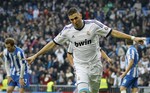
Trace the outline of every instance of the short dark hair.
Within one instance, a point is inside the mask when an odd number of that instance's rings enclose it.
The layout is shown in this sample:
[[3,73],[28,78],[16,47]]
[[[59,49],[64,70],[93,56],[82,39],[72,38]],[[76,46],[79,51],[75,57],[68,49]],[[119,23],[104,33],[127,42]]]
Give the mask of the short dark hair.
[[126,46],[127,45],[133,45],[133,43],[134,41],[129,39],[125,39]]
[[8,38],[5,40],[5,44],[10,44],[12,46],[16,45],[15,44],[15,40],[12,38]]
[[75,7],[73,7],[69,9],[67,13],[68,15],[69,16],[75,13],[79,13],[79,10]]

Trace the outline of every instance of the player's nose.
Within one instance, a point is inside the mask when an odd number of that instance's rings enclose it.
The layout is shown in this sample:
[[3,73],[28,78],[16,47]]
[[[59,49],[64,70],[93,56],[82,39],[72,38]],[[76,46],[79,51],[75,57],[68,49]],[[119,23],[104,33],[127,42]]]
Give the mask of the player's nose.
[[75,25],[77,21],[74,19],[73,22]]

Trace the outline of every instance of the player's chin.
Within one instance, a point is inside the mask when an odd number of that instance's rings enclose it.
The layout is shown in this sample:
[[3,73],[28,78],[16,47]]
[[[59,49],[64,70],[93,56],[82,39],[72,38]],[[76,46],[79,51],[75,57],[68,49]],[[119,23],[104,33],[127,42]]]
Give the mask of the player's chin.
[[74,24],[74,26],[77,30],[79,28],[77,24]]
[[144,45],[144,42],[142,41],[137,42],[141,45]]

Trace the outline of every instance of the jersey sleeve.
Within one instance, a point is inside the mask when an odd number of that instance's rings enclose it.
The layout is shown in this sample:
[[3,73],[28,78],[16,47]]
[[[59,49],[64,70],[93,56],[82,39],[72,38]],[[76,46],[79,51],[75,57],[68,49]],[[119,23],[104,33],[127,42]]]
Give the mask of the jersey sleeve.
[[63,27],[65,28],[55,37],[53,41],[57,44],[61,45],[65,43],[67,40],[68,42],[67,33],[67,27]]
[[19,60],[21,67],[20,74],[20,78],[23,78],[25,69],[25,64],[26,60],[25,62],[25,56],[23,50],[20,50],[17,54],[18,58],[19,56]]
[[95,20],[94,24],[95,23],[94,27],[95,29],[95,33],[100,36],[107,37],[109,36],[112,30],[112,29],[108,27],[100,22],[96,20]]
[[10,70],[10,66],[9,65],[11,64],[9,64],[7,56],[9,55],[7,55],[7,51],[6,48],[3,52],[4,59],[6,72],[7,74],[7,76],[11,76]]
[[67,52],[71,54],[73,53],[73,45],[70,41]]
[[21,64],[24,64],[26,62],[25,57],[23,50],[20,50],[17,54],[18,57]]

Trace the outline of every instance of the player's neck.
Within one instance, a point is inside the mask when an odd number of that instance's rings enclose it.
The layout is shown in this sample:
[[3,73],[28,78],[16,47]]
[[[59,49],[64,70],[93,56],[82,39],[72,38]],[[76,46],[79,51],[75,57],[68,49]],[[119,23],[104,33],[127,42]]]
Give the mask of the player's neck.
[[127,45],[127,49],[128,48],[132,45]]
[[10,52],[11,53],[13,53],[14,52],[16,47],[14,46]]
[[85,23],[82,19],[81,26],[78,28],[76,28],[74,29],[81,30],[84,28],[85,24]]

